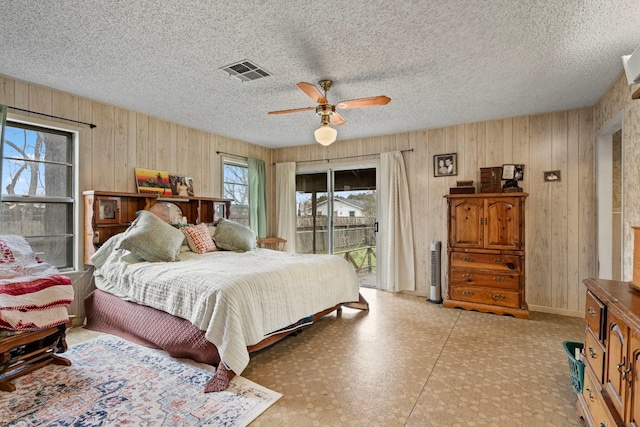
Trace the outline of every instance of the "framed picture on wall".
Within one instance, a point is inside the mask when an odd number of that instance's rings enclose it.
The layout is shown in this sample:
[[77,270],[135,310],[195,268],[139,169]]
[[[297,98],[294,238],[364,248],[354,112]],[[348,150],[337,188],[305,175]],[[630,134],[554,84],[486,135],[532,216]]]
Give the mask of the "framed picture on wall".
[[457,153],[450,153],[444,154],[434,155],[434,177],[453,176],[457,175]]

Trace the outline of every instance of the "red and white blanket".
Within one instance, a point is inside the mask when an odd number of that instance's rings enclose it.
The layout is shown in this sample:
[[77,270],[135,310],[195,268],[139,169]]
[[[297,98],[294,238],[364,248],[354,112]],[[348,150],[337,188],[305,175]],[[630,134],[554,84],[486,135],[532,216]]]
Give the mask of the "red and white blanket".
[[72,283],[68,277],[60,275],[56,267],[39,260],[24,237],[12,235],[0,235],[0,328],[18,331],[32,330],[51,327],[64,323],[68,318],[67,306],[73,301],[74,295]]

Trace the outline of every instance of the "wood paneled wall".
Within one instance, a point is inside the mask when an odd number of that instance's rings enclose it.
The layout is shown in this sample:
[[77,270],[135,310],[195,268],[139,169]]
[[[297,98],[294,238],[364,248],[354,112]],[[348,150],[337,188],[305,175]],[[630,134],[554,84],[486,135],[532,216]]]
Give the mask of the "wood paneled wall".
[[[134,166],[193,176],[198,194],[205,196],[221,196],[221,161],[216,150],[266,160],[270,192],[268,200],[271,228],[274,224],[275,178],[272,162],[297,161],[348,156],[364,156],[387,151],[415,149],[404,154],[409,181],[412,207],[418,288],[417,295],[429,295],[429,245],[432,240],[446,241],[446,205],[443,197],[457,180],[472,179],[478,184],[480,177],[479,168],[510,163],[525,163],[525,178],[521,185],[530,195],[526,203],[527,299],[531,309],[580,315],[584,304],[583,279],[594,275],[596,262],[594,148],[595,134],[594,107],[467,124],[391,135],[337,142],[326,148],[317,144],[273,150],[253,144],[189,128],[138,113],[18,80],[0,76],[0,102],[7,105],[94,123],[97,128],[80,127],[80,191],[90,189],[135,192]],[[454,177],[433,177],[433,155],[458,152],[458,175]],[[636,168],[635,180],[625,181],[625,188],[640,197],[640,168]],[[543,171],[561,170],[561,182],[547,183],[543,182]],[[640,147],[640,135],[635,131],[632,141]],[[600,117],[606,115],[600,105],[595,109]],[[82,291],[86,286],[79,284],[77,290]]]
[[[594,275],[596,231],[595,227],[594,132],[593,107],[538,115],[518,117],[370,138],[336,142],[327,148],[317,145],[293,147],[274,150],[274,162],[297,161],[353,156],[361,156],[365,160],[369,154],[413,148],[413,152],[404,153],[411,197],[416,262],[417,294],[428,296],[430,283],[430,241],[439,240],[446,246],[446,203],[443,197],[458,180],[472,180],[478,186],[481,167],[500,166],[506,163],[521,163],[525,165],[525,178],[521,185],[529,195],[526,204],[526,286],[527,300],[531,309],[580,316],[584,305],[584,290],[581,280]],[[458,153],[458,175],[453,177],[434,177],[433,155],[446,153]],[[561,182],[544,182],[543,171],[561,170]],[[443,267],[443,282],[446,273]]]
[[[273,180],[272,149],[182,126],[149,116],[8,77],[0,76],[0,104],[95,124],[95,129],[52,119],[43,120],[41,116],[33,115],[32,119],[57,123],[61,127],[79,131],[79,165],[80,183],[79,194],[85,190],[136,192],[134,167],[168,171],[173,174],[184,175],[193,177],[197,196],[222,197],[222,159],[215,151],[220,151],[265,160],[268,180]],[[82,301],[85,293],[90,287],[86,281],[92,277],[86,273],[80,280],[81,272],[75,278],[76,301],[70,311],[83,317]],[[10,114],[28,116],[8,109]],[[78,224],[77,230],[80,236],[83,224]],[[273,206],[275,199],[268,199],[269,206]],[[83,254],[79,254],[79,260],[83,259]]]

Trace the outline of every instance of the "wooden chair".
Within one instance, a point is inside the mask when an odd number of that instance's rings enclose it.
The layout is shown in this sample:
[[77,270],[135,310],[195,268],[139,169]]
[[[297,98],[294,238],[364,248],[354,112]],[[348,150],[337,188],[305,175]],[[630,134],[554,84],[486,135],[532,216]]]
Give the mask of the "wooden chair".
[[257,246],[263,248],[275,250],[280,251],[284,251],[285,245],[287,240],[277,237],[267,237],[265,238],[261,238],[257,240]]

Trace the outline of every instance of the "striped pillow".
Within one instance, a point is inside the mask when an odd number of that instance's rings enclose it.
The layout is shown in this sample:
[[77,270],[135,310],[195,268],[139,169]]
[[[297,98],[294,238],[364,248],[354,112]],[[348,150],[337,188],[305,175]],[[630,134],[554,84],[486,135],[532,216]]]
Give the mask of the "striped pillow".
[[200,254],[218,250],[205,223],[202,223],[197,225],[184,228],[182,230],[187,239],[187,242],[192,251]]

